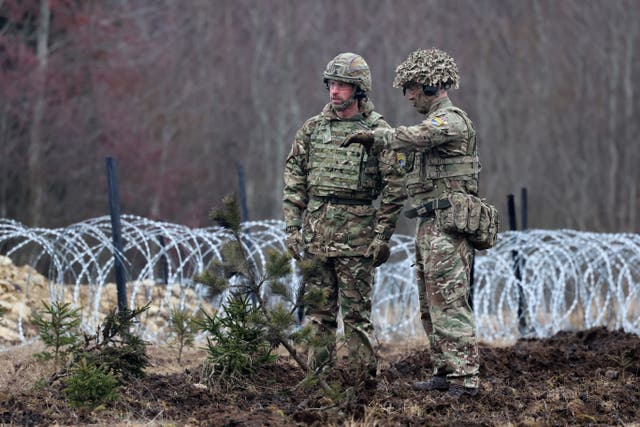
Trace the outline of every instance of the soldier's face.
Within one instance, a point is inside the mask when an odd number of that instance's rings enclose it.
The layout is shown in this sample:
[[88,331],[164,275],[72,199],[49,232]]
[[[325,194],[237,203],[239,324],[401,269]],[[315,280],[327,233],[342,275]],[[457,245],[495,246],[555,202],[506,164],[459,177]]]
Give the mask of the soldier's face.
[[344,82],[332,80],[328,82],[329,93],[330,97],[330,101],[334,106],[338,106],[343,104],[349,100],[353,94],[355,90],[355,86]]
[[429,110],[429,109],[435,98],[435,96],[430,96],[426,95],[422,89],[422,85],[412,84],[405,87],[404,91],[407,98],[412,104],[417,111],[422,114],[426,114]]

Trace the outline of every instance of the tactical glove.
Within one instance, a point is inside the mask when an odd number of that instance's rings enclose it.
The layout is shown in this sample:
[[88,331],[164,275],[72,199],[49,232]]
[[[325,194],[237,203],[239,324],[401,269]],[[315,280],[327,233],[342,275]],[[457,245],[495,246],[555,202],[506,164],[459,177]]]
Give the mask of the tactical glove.
[[285,244],[289,252],[295,259],[299,261],[302,259],[301,256],[304,246],[302,235],[300,229],[296,227],[287,227],[286,230],[287,236],[285,240]]
[[341,143],[341,147],[347,147],[352,144],[359,144],[363,145],[368,154],[373,150],[377,151],[381,148],[380,144],[376,144],[375,141],[374,135],[372,131],[358,131],[346,137],[344,141]]
[[374,268],[379,266],[387,261],[390,255],[390,250],[387,242],[378,237],[376,237],[368,247],[365,253],[364,257],[372,257]]

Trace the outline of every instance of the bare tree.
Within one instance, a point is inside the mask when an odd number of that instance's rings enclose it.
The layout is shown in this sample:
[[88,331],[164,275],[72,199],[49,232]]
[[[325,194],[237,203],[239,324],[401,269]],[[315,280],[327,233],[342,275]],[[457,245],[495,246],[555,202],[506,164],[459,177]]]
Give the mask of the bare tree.
[[[0,214],[35,225],[58,226],[106,212],[106,194],[85,188],[105,188],[103,156],[114,155],[118,161],[123,211],[193,225],[205,225],[209,207],[238,185],[236,165],[244,165],[250,218],[281,218],[282,166],[297,128],[327,102],[320,75],[327,62],[340,52],[353,51],[365,57],[373,73],[372,102],[392,125],[411,124],[422,119],[391,84],[397,64],[416,48],[440,47],[455,57],[461,72],[461,88],[450,93],[453,101],[469,112],[477,130],[482,165],[481,192],[506,212],[506,194],[529,188],[530,227],[567,227],[603,231],[638,231],[639,172],[635,165],[640,149],[633,139],[638,134],[636,83],[640,68],[635,51],[639,38],[640,4],[634,0],[607,2],[600,0],[534,0],[527,2],[456,0],[369,0],[306,2],[287,0],[192,0],[106,0],[102,2],[67,2],[2,0],[0,4]],[[401,232],[413,231],[409,221],[400,225]]]
[[45,82],[47,69],[50,11],[49,0],[41,0],[37,29],[37,55],[38,65],[34,78],[34,102],[32,122],[30,128],[30,132],[28,156],[28,165],[30,201],[31,224],[36,225],[41,225],[44,205],[44,177],[42,173],[44,157],[43,124],[45,112]]

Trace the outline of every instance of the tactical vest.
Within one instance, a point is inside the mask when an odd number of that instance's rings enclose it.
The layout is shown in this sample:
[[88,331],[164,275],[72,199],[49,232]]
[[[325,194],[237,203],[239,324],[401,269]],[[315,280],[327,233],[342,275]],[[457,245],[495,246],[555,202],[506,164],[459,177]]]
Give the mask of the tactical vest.
[[407,174],[407,191],[410,197],[414,200],[414,204],[445,197],[452,191],[462,192],[477,195],[478,181],[478,175],[481,168],[476,150],[476,136],[470,120],[464,111],[456,107],[449,106],[436,111],[446,110],[451,111],[461,116],[467,125],[469,143],[466,156],[443,157],[441,151],[436,147],[428,151],[414,153],[413,166]]
[[323,120],[311,134],[308,167],[308,186],[310,195],[323,197],[330,196],[358,200],[375,200],[381,191],[381,181],[377,156],[369,156],[361,144],[353,144],[347,147],[340,147],[340,144],[348,134],[360,129],[370,130],[382,116],[373,111],[368,117],[355,121]]

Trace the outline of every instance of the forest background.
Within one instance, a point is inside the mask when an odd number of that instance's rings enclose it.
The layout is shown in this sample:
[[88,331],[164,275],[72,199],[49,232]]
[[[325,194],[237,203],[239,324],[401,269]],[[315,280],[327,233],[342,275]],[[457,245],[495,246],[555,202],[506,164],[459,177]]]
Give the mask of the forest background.
[[[238,167],[243,167],[249,220],[281,218],[282,168],[297,129],[328,102],[321,75],[328,61],[341,52],[361,53],[373,71],[372,101],[392,126],[417,123],[422,119],[392,85],[395,68],[414,49],[437,47],[453,55],[461,72],[461,88],[450,93],[453,102],[467,111],[476,126],[482,165],[481,193],[500,208],[506,225],[506,195],[528,188],[529,228],[569,228],[604,232],[639,231],[640,98],[636,88],[640,77],[640,1],[634,0],[357,0],[347,1],[243,0],[0,0],[0,217],[12,218],[32,227],[60,227],[108,213],[105,156],[117,158],[121,212],[198,227],[208,225],[207,213],[228,192],[238,189]],[[403,219],[397,231],[412,234],[414,225]]]

